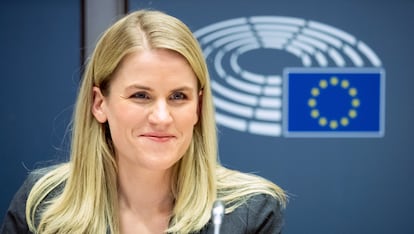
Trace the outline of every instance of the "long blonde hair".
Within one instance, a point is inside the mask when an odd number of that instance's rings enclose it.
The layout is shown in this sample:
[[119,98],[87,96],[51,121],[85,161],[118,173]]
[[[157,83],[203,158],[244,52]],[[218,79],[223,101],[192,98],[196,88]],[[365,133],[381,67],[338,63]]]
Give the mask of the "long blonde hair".
[[[33,187],[27,200],[26,217],[30,230],[36,233],[84,233],[119,233],[119,222],[117,190],[117,170],[111,138],[107,124],[102,124],[95,120],[91,112],[93,100],[93,87],[98,86],[104,91],[108,89],[113,74],[124,57],[147,46],[151,49],[161,48],[178,52],[188,61],[198,79],[199,89],[202,90],[201,109],[199,120],[195,127],[192,141],[186,153],[174,167],[174,177],[171,189],[175,199],[173,214],[167,233],[189,233],[199,230],[208,222],[213,202],[218,198],[234,206],[228,207],[227,212],[231,212],[249,196],[258,193],[267,193],[280,200],[281,205],[285,204],[286,197],[281,189],[272,183],[259,177],[229,170],[219,165],[217,158],[217,143],[214,111],[207,67],[201,50],[197,41],[187,26],[178,19],[158,11],[141,10],[131,13],[119,20],[104,33],[98,43],[87,66],[81,83],[73,119],[71,150],[70,162],[63,164],[44,175]],[[56,190],[59,185],[65,189],[50,198],[50,193]]]

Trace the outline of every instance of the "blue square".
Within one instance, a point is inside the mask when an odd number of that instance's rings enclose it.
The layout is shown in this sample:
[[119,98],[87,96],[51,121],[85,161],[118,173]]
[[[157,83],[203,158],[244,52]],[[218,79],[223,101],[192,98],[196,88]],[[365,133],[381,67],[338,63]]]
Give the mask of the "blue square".
[[284,104],[283,108],[284,116],[283,122],[284,136],[289,137],[382,137],[384,133],[385,75],[383,69],[379,68],[288,68],[284,70],[283,93],[283,98]]

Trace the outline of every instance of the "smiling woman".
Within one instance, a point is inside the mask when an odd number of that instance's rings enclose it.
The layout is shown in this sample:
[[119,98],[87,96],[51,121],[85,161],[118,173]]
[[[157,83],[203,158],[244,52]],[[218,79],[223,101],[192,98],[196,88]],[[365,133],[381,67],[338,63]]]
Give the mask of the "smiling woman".
[[188,27],[177,19],[161,12],[143,10],[131,13],[118,21],[106,31],[98,43],[85,72],[80,88],[73,121],[71,160],[66,163],[34,171],[16,194],[11,204],[2,227],[2,233],[210,233],[218,229],[210,216],[213,205],[218,199],[225,205],[225,213],[221,227],[222,233],[280,233],[283,225],[283,209],[286,203],[286,196],[283,190],[273,183],[261,177],[227,169],[217,161],[217,140],[214,110],[207,67],[199,45]]

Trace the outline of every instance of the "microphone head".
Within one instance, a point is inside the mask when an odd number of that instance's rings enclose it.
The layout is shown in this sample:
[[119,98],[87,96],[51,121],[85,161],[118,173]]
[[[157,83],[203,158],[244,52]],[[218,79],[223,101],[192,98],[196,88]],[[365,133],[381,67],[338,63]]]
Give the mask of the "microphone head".
[[223,216],[224,216],[224,212],[225,208],[224,203],[220,200],[216,200],[213,205],[212,212],[213,223],[217,224],[221,224]]

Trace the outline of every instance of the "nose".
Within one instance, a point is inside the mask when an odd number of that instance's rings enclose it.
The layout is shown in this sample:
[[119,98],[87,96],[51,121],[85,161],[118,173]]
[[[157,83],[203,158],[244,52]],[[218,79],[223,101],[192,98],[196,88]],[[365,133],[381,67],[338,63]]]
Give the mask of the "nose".
[[173,119],[170,112],[170,109],[167,102],[163,100],[158,100],[160,101],[155,102],[153,106],[151,108],[148,119],[149,119],[149,122],[155,124],[166,124],[171,123]]

